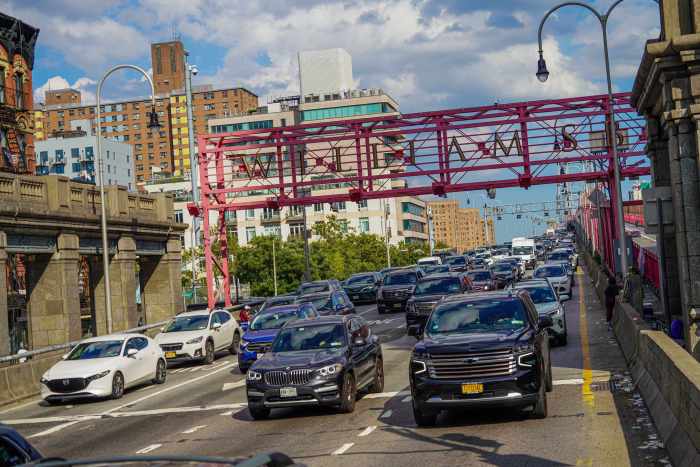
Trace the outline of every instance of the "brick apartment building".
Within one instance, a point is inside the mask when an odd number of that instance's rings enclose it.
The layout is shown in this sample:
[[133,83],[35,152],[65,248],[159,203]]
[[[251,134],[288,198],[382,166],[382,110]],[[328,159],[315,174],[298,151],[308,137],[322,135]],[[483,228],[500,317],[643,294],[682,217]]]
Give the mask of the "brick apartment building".
[[[147,128],[151,102],[147,97],[102,104],[102,136],[131,144],[137,185],[160,175],[180,176],[189,173],[189,137],[186,109],[184,55],[184,49],[180,40],[151,44],[151,55],[154,83],[157,95],[157,111],[162,128],[155,132]],[[34,112],[36,140],[43,140],[71,129],[71,121],[91,119],[94,133],[95,105],[82,104],[80,91],[72,89],[50,90],[45,94],[45,101]],[[240,87],[214,89],[211,85],[193,87],[193,121],[195,133],[206,133],[208,119],[246,113],[258,107],[258,96],[248,90]]]
[[431,211],[435,241],[444,243],[462,252],[493,243],[494,239],[494,228],[492,219],[484,220],[478,208],[460,208],[458,200],[446,200],[444,201],[429,201],[428,205]]

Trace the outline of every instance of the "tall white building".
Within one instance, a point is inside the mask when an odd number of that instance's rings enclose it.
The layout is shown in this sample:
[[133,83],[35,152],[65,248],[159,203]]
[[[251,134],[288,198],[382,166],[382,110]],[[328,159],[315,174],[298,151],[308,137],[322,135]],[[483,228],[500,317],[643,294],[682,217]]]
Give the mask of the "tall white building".
[[333,48],[321,50],[302,51],[298,53],[300,87],[301,97],[313,94],[321,94],[331,91],[345,91],[354,89],[352,66],[352,56],[342,48]]

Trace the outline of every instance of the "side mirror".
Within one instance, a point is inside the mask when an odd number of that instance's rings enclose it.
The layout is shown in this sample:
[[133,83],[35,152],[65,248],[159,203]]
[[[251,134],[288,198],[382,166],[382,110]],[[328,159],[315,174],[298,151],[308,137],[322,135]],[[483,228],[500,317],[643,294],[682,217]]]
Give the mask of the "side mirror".
[[420,339],[422,335],[422,326],[419,324],[409,325],[407,331],[409,336],[412,336],[418,339]]
[[538,323],[540,328],[548,328],[553,326],[553,322],[551,317],[549,316],[541,316],[539,317],[539,321]]
[[223,325],[219,322],[215,322],[217,323],[212,324],[211,328],[215,330],[219,330],[222,326]]
[[138,352],[138,350],[134,348],[131,348],[127,350],[127,355],[125,355],[129,358],[134,358]]

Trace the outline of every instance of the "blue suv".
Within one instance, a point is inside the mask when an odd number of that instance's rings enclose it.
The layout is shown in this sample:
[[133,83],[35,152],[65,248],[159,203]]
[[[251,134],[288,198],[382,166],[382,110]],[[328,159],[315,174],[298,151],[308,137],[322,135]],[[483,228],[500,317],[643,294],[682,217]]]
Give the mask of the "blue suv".
[[238,365],[241,373],[245,373],[257,359],[269,350],[277,334],[284,324],[293,320],[300,319],[317,318],[319,314],[312,303],[299,303],[294,304],[270,307],[256,314],[242,338],[238,358]]

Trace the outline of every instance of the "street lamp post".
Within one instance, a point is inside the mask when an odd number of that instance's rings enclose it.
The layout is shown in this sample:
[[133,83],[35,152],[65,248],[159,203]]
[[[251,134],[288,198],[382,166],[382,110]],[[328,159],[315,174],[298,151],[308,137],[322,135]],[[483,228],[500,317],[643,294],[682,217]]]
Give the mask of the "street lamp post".
[[105,299],[105,306],[107,326],[107,332],[112,333],[113,322],[112,318],[111,295],[111,288],[109,272],[109,246],[107,230],[106,207],[106,202],[104,186],[103,160],[101,149],[101,92],[104,81],[114,72],[123,69],[132,69],[142,74],[147,80],[150,85],[152,105],[148,126],[149,129],[156,129],[160,127],[156,111],[155,89],[152,79],[145,70],[138,66],[126,64],[122,64],[113,67],[106,72],[97,85],[96,98],[96,154],[98,165],[97,172],[101,203],[101,224],[103,267],[103,275]]
[[[192,76],[198,74],[198,68],[194,65],[189,65],[188,60],[189,53],[185,51],[184,56],[186,78],[185,82],[186,100],[186,105],[188,128],[190,175],[192,200],[195,205],[199,205],[199,197],[197,179],[197,160],[195,154],[195,137],[193,121]],[[196,254],[198,242],[198,216],[192,216],[192,242],[191,246],[192,250],[191,259],[193,300],[196,300]]]
[[607,34],[607,25],[610,14],[623,0],[616,0],[609,8],[606,13],[602,14],[588,4],[574,1],[560,4],[550,9],[544,16],[539,26],[538,34],[539,56],[536,76],[541,83],[547,81],[549,75],[543,55],[542,42],[542,32],[544,24],[550,15],[559,9],[566,6],[577,6],[582,7],[592,12],[599,21],[602,29],[604,58],[608,91],[609,119],[609,137],[612,141],[613,164],[614,170],[615,206],[620,244],[620,261],[623,277],[627,276],[627,260],[621,182],[620,164],[618,158],[618,150],[613,97],[608,45]]

